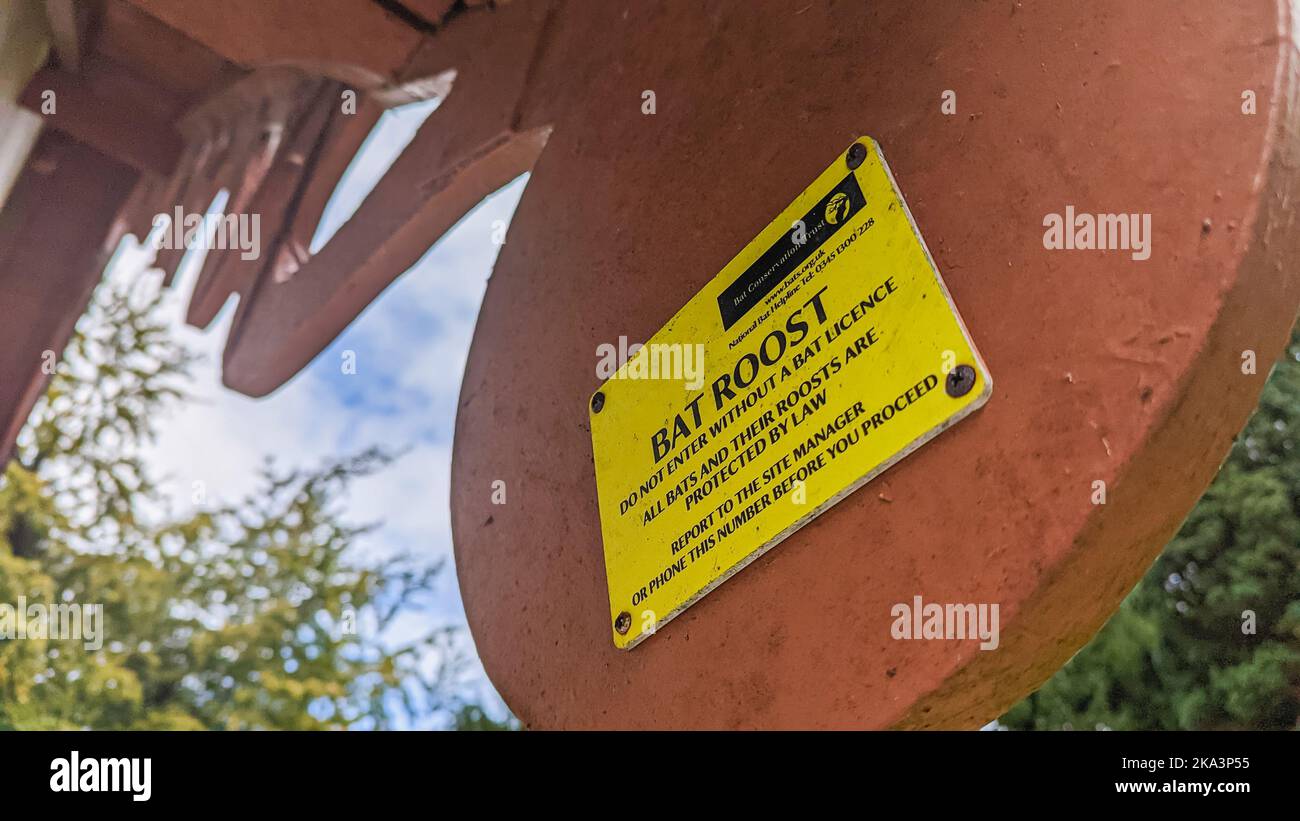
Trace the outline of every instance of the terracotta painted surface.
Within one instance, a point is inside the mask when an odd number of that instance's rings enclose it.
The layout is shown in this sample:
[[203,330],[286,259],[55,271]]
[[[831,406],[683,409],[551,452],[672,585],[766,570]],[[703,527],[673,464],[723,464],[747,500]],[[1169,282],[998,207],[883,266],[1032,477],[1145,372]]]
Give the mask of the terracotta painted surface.
[[[1300,298],[1293,210],[1297,195],[1294,22],[1271,0],[1259,0],[1225,16],[1217,2],[931,5],[713,2],[703,14],[675,4],[564,3],[547,29],[517,127],[554,126],[519,207],[487,292],[462,389],[453,468],[453,517],[458,575],[480,657],[509,704],[532,727],[979,727],[1039,684],[1095,632],[1153,559],[1205,487],[1254,404],[1265,377],[1241,374],[1241,351],[1252,348],[1264,364],[1278,355]],[[878,139],[998,387],[988,406],[819,518],[628,654],[612,647],[585,404],[595,387],[598,344],[648,337],[857,135]],[[975,642],[893,641],[890,608],[918,594],[928,602],[1000,603],[1002,648],[982,653]],[[1081,211],[1152,214],[1152,258],[1134,262],[1126,252],[1045,251],[1042,218],[1070,205]],[[491,482],[507,481],[509,505],[491,505]],[[957,116],[939,112],[944,89],[957,91]],[[641,115],[642,90],[656,91],[658,114]],[[1258,93],[1258,115],[1241,113],[1243,89]],[[1108,483],[1108,504],[1091,505],[1093,480]]]

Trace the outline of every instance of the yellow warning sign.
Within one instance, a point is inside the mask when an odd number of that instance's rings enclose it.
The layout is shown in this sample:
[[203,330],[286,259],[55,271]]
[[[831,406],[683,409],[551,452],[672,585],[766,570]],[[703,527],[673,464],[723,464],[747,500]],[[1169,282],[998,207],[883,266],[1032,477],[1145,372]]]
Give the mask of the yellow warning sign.
[[875,143],[867,137],[855,143],[606,381],[591,400],[591,426],[614,644],[629,649],[804,524],[988,400],[992,384]]

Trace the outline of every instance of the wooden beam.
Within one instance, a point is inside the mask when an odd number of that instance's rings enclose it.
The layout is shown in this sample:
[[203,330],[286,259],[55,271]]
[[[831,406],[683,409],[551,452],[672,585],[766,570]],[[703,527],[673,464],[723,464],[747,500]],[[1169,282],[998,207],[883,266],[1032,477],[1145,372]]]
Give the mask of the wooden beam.
[[214,86],[222,84],[234,67],[228,61],[208,47],[123,0],[111,0],[104,8],[94,41],[94,53],[126,66],[163,89],[188,96],[191,103],[208,94]]
[[7,207],[0,214],[0,306],[4,307],[0,328],[0,462],[10,454],[18,434],[49,379],[42,367],[45,350],[60,356],[100,277],[109,254],[101,245],[114,216],[131,189],[137,175],[129,168],[60,133],[48,132],[41,137]]
[[[47,128],[62,132],[136,170],[170,174],[182,150],[182,141],[171,123],[158,120],[148,110],[129,98],[116,97],[110,100],[97,96],[87,85],[84,78],[54,69],[42,69],[29,83],[20,98],[20,105],[42,115]],[[42,108],[47,90],[54,92],[54,112],[46,113]]]
[[456,0],[399,0],[400,5],[426,22],[434,26],[441,25],[448,14],[456,5]]
[[83,46],[81,17],[72,0],[45,0],[45,10],[51,33],[51,39],[61,67],[66,71],[76,74],[80,71]]
[[130,4],[247,69],[272,64],[286,64],[309,68],[361,88],[378,88],[392,82],[426,35],[375,3],[358,0],[223,0],[220,4],[203,0],[129,0]]
[[[533,166],[550,136],[547,125],[519,131],[513,124],[547,17],[547,2],[509,5],[503,13],[458,16],[435,40],[440,44],[412,62],[409,77],[433,77],[455,70],[455,84],[445,103],[435,110],[355,212],[326,245],[286,281],[263,275],[251,292],[242,296],[223,359],[223,384],[250,396],[264,396],[288,380],[333,340],[379,294],[420,259],[439,238],[488,195]],[[226,292],[213,295],[224,302]]]

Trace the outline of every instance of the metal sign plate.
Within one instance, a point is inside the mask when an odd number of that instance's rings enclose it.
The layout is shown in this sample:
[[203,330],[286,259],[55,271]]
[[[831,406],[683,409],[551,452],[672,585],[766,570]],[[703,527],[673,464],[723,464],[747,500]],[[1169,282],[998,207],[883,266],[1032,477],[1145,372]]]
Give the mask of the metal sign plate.
[[865,138],[855,143],[605,382],[591,400],[590,417],[614,645],[631,648],[804,524],[986,402],[993,385],[874,140]]

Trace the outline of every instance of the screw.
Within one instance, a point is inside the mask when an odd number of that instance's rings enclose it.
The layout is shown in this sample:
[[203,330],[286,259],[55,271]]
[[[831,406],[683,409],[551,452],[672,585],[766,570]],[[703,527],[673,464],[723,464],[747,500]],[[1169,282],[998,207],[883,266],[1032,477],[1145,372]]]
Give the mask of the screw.
[[956,398],[965,395],[973,388],[976,380],[976,372],[974,368],[968,365],[962,364],[952,369],[947,375],[945,387],[949,396]]
[[593,396],[591,400],[591,408],[593,413],[600,413],[604,406],[605,398],[603,392],[598,391]]
[[632,621],[632,617],[629,612],[623,611],[616,618],[614,624],[614,628],[619,635],[626,635],[630,629]]
[[867,154],[867,148],[861,143],[855,142],[850,148],[846,155],[846,163],[849,169],[856,169],[865,161]]

